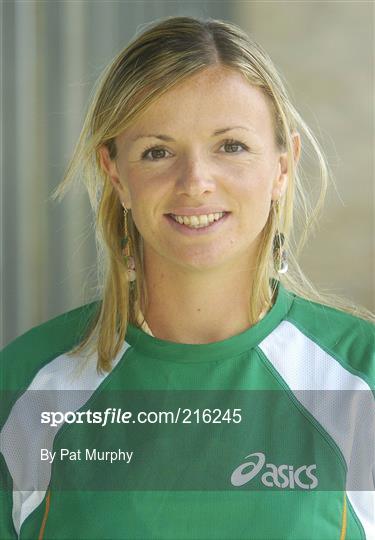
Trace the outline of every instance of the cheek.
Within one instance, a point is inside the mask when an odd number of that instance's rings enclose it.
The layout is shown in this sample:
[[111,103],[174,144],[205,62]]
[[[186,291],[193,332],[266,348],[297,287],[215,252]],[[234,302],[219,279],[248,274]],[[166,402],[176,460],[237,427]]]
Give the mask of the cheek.
[[248,231],[251,237],[256,236],[263,230],[268,218],[271,206],[272,183],[268,176],[253,171],[253,173],[242,176],[236,184],[236,198],[239,205],[242,227]]
[[160,215],[163,211],[161,205],[165,200],[165,182],[161,182],[161,179],[147,177],[143,174],[134,172],[127,174],[128,182],[128,187],[133,219],[140,233],[145,239],[149,238],[153,231],[157,228],[156,217]]
[[[127,183],[132,200],[135,204],[143,200],[147,200],[151,198],[156,198],[160,191],[162,191],[166,183],[166,176],[160,169],[156,170],[145,166],[141,167],[138,164],[130,165],[124,169],[122,173],[122,178],[127,179]],[[152,196],[154,192],[156,195]]]
[[272,191],[272,181],[269,175],[263,171],[255,168],[251,172],[247,171],[237,175],[236,177],[232,176],[231,187],[232,192],[237,194],[236,197],[240,200],[242,204],[252,205],[255,210],[258,206],[259,210],[269,207],[271,201]]

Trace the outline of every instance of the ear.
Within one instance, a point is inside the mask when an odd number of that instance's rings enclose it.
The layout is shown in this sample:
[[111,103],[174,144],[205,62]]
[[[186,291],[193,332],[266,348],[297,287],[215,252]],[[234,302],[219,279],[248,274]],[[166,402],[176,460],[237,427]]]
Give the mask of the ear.
[[[288,174],[287,151],[279,155],[279,173],[274,182],[272,192],[272,200],[277,200],[281,198],[285,193],[287,188],[288,180]],[[294,163],[296,167],[300,157],[301,147],[301,139],[299,133],[295,132],[292,135],[293,153]]]
[[106,145],[102,144],[98,150],[100,165],[103,171],[109,179],[117,193],[119,197],[121,204],[127,208],[131,208],[129,191],[125,185],[121,182],[120,175],[117,162],[115,159],[111,159],[109,155],[109,151]]

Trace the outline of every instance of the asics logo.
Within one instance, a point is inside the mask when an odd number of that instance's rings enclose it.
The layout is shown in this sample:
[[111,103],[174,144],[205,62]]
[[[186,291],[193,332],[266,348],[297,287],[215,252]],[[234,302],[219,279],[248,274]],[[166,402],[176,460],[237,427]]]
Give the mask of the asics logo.
[[[318,485],[318,481],[312,472],[316,468],[316,464],[308,465],[303,465],[294,470],[294,466],[285,464],[277,466],[271,463],[266,463],[266,456],[261,452],[255,452],[244,458],[254,458],[242,464],[234,470],[231,476],[231,483],[235,486],[241,486],[247,483],[258,475],[263,468],[264,471],[260,479],[264,486],[269,487],[288,488],[293,489],[297,486],[303,489],[309,490],[313,489]],[[249,472],[243,472],[250,467]]]

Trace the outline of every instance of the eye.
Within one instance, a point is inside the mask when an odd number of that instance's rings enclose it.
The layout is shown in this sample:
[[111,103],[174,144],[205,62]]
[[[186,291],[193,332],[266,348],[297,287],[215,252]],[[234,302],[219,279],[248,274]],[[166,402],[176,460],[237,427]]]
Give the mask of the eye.
[[141,157],[143,160],[156,161],[157,161],[164,158],[167,151],[165,148],[158,146],[152,146],[147,148],[142,152]]
[[[244,150],[248,150],[248,146],[246,144],[241,142],[237,140],[232,139],[229,139],[225,140],[222,146],[232,148],[241,148]],[[232,153],[237,154],[242,152],[234,151],[224,152],[226,153]]]
[[[166,149],[160,146],[149,146],[142,152],[141,157],[142,160],[155,161],[163,160],[166,156],[167,158],[166,153],[170,153]],[[242,153],[235,150],[233,152],[233,148],[240,148],[246,151],[249,149],[248,146],[240,141],[232,139],[228,139],[223,142],[222,146],[227,147],[225,148],[230,148],[229,152],[223,152],[226,153],[230,153],[235,154]]]

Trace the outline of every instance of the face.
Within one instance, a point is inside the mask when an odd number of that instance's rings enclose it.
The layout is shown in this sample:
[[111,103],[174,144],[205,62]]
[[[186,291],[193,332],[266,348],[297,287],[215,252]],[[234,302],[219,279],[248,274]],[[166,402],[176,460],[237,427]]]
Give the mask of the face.
[[[261,90],[250,85],[239,72],[215,65],[178,84],[155,101],[142,116],[115,139],[118,152],[116,160],[110,161],[106,147],[101,148],[102,166],[108,173],[122,203],[131,210],[134,221],[144,240],[144,254],[146,266],[168,264],[191,272],[215,268],[244,268],[254,264],[261,233],[267,221],[272,199],[278,199],[285,192],[287,180],[286,154],[281,154],[275,146],[272,116],[266,99]],[[171,215],[179,216],[183,224],[176,222]],[[207,217],[191,219],[191,215]],[[200,228],[192,228],[195,222]]]

